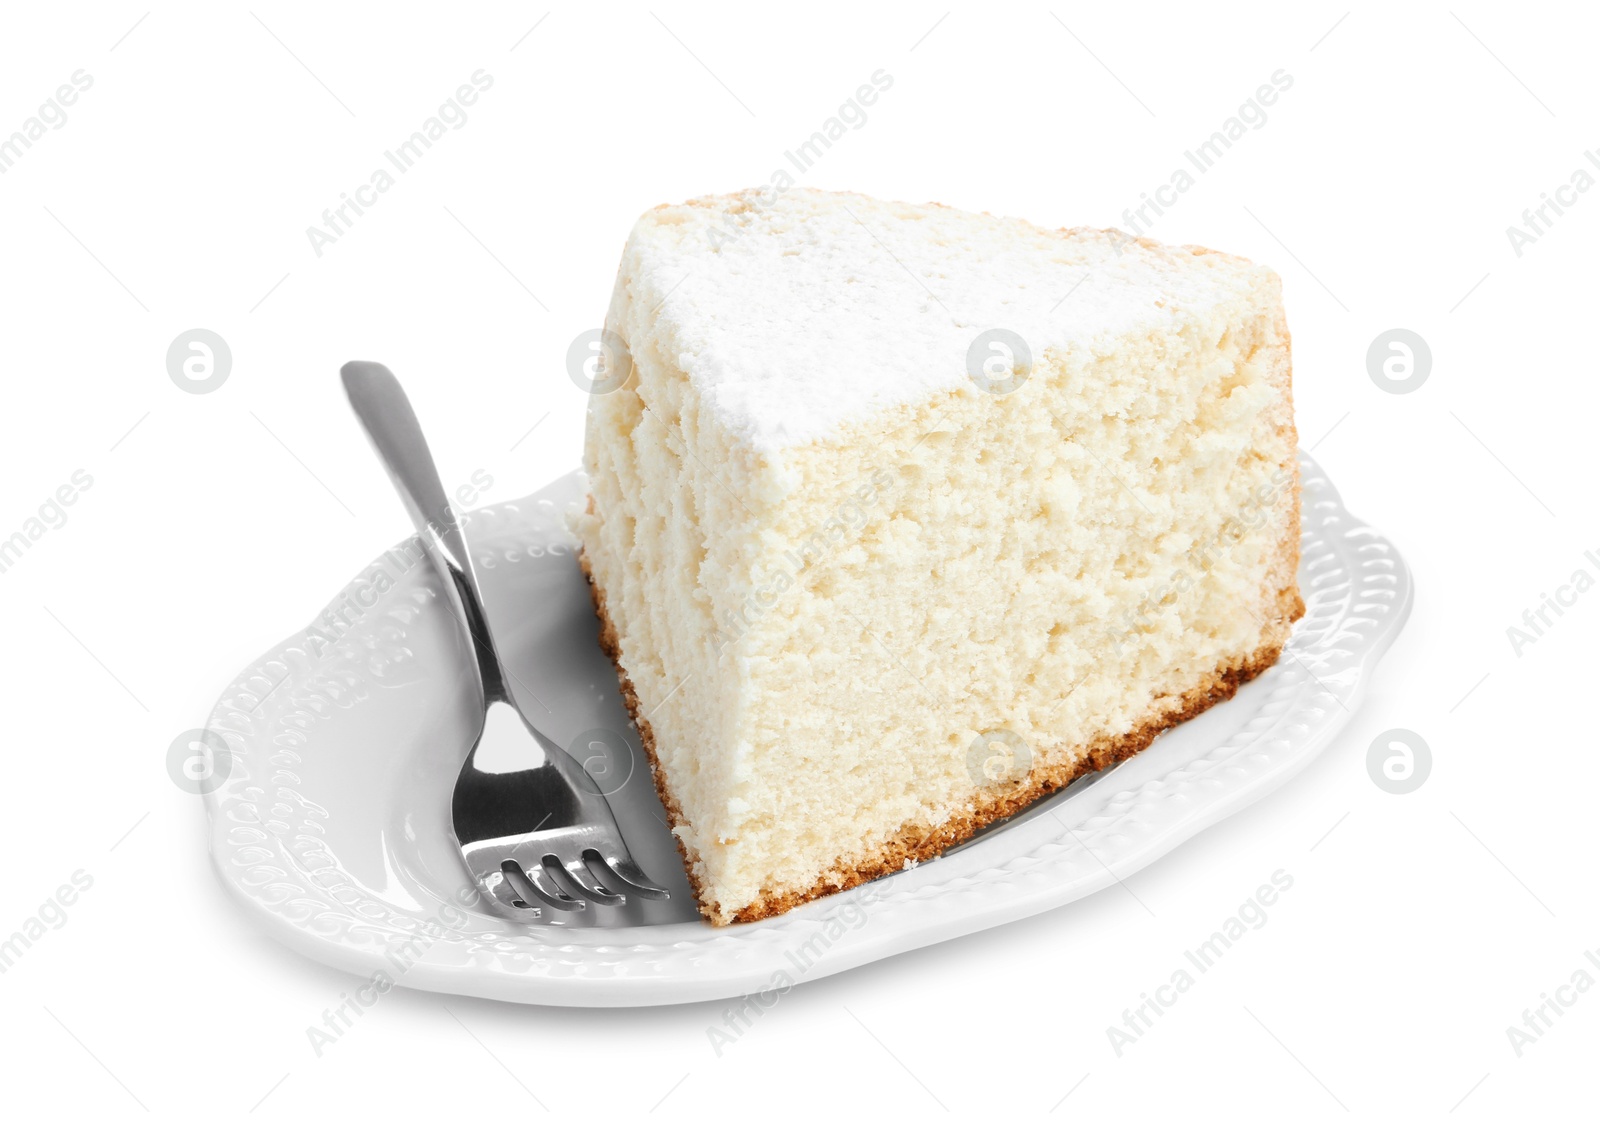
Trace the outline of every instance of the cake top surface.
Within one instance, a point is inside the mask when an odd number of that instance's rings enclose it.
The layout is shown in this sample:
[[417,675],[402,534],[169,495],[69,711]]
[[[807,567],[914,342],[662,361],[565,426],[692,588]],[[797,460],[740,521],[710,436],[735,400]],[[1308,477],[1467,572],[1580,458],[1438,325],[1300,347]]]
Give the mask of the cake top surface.
[[1130,334],[1174,331],[1226,305],[1278,287],[1273,272],[1247,260],[1195,247],[1170,247],[1112,230],[1046,230],[1022,220],[805,188],[777,192],[769,188],[657,207],[640,218],[628,239],[619,283],[654,313],[660,336],[703,400],[734,436],[760,451],[775,450],[829,436],[848,422],[943,391],[973,386],[968,368],[1000,378],[1018,336],[1035,364],[1049,350],[1109,353]]

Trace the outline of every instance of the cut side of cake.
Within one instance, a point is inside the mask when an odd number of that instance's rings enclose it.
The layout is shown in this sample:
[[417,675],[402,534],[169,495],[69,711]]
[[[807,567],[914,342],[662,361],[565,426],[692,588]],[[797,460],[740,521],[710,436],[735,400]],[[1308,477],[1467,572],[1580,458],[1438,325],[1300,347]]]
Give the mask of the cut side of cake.
[[614,374],[592,395],[584,455],[591,500],[575,523],[601,626],[704,915],[715,924],[759,919],[926,859],[1081,775],[1141,751],[1157,734],[1221,701],[1276,661],[1304,607],[1296,583],[1301,520],[1288,335],[1277,275],[1238,257],[1091,229],[1047,230],[1013,219],[806,189],[765,190],[660,207],[643,215],[628,238],[606,324]]

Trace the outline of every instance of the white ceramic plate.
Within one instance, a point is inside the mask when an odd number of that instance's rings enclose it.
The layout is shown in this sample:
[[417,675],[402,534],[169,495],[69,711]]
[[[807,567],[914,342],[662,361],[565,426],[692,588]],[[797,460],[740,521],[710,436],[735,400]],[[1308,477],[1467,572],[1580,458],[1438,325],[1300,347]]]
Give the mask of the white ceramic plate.
[[1282,784],[1326,747],[1355,710],[1381,656],[1405,622],[1413,595],[1409,574],[1392,544],[1350,516],[1321,469],[1304,454],[1301,586],[1308,608],[1282,660],[1224,704],[1166,734],[1134,759],[1039,803],[1022,816],[939,859],[769,920],[719,929],[699,921],[607,659],[598,651],[594,615],[561,514],[583,491],[577,472],[526,499],[472,512],[466,526],[503,651],[536,724],[563,745],[590,744],[592,730],[623,732],[633,757],[612,762],[613,807],[635,857],[675,898],[602,920],[594,909],[545,925],[507,922],[477,907],[449,829],[449,798],[466,745],[474,687],[461,641],[438,602],[433,574],[404,543],[367,568],[312,625],[245,669],[219,701],[208,726],[226,740],[231,761],[225,780],[206,796],[213,861],[225,886],[262,926],[309,957],[368,977],[380,971],[398,985],[518,1002],[591,1006],[663,1004],[769,992],[1063,905],[1110,885]]

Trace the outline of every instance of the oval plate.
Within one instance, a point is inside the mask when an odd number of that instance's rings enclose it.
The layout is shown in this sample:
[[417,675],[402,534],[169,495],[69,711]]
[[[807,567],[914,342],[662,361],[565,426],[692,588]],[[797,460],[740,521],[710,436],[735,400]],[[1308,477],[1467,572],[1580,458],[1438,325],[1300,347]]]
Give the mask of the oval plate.
[[1320,468],[1303,453],[1301,589],[1308,608],[1281,660],[1228,701],[1163,735],[1149,748],[1115,768],[1072,786],[941,858],[760,922],[717,929],[699,919],[609,661],[598,649],[596,620],[563,513],[585,494],[582,474],[572,473],[526,499],[474,511],[465,521],[498,639],[524,705],[544,732],[595,764],[633,855],[674,899],[517,925],[481,908],[450,835],[449,800],[471,729],[474,684],[461,638],[440,606],[434,576],[411,539],[368,566],[311,625],[244,670],[219,701],[208,724],[229,746],[226,775],[205,797],[214,865],[228,891],[273,935],[315,960],[408,987],[526,1003],[613,1007],[697,1001],[773,991],[1063,905],[1111,885],[1277,787],[1309,763],[1347,722],[1410,610],[1412,581],[1393,544],[1350,516]]

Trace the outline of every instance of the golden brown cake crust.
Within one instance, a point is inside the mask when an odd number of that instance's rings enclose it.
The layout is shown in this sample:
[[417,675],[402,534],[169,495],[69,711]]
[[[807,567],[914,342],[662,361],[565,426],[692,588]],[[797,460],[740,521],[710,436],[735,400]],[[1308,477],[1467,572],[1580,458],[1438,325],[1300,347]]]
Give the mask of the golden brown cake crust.
[[[732,922],[752,921],[779,915],[800,904],[904,869],[908,863],[928,860],[974,835],[979,829],[1015,813],[1086,774],[1109,767],[1145,749],[1161,733],[1233,697],[1239,687],[1277,663],[1291,625],[1306,609],[1296,584],[1278,591],[1276,619],[1263,630],[1269,641],[1237,665],[1216,668],[1182,696],[1176,707],[1164,700],[1156,713],[1122,736],[1098,739],[1072,762],[1032,769],[1025,783],[1003,793],[982,794],[974,808],[930,830],[918,827],[903,831],[866,858],[829,869],[806,891],[767,893],[732,916]],[[685,823],[681,807],[668,789],[659,763],[652,727],[641,714],[636,690],[621,665],[618,633],[608,613],[604,591],[595,583],[586,555],[579,551],[579,563],[588,582],[600,627],[600,645],[615,667],[624,701],[638,730],[657,794],[674,829]],[[702,914],[715,925],[728,924],[708,906],[695,863],[680,835],[673,833]],[[1298,536],[1291,533],[1284,545],[1289,574],[1294,575],[1298,558]],[[1295,481],[1294,508],[1298,516],[1299,480]]]

